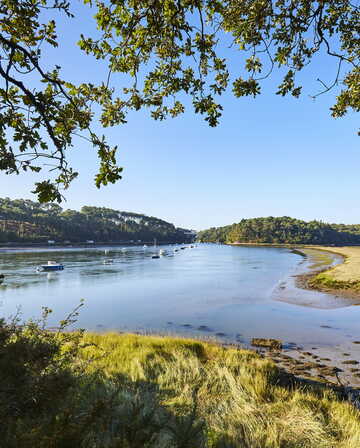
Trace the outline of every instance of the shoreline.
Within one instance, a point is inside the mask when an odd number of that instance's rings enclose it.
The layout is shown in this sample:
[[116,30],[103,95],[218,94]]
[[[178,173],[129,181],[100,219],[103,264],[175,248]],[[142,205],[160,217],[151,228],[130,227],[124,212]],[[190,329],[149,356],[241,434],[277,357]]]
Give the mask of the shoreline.
[[[160,390],[168,408],[178,407],[185,402],[187,406],[179,409],[198,409],[211,431],[212,435],[225,426],[228,432],[234,428],[235,434],[239,434],[239,428],[245,431],[249,422],[251,428],[256,428],[259,439],[249,439],[249,446],[275,446],[272,439],[268,443],[264,436],[271,430],[281,442],[281,446],[288,444],[284,432],[292,434],[289,446],[305,446],[314,448],[319,445],[318,439],[323,447],[348,446],[349,436],[353,437],[355,431],[359,431],[360,391],[340,384],[327,385],[320,379],[304,379],[285,371],[265,355],[239,347],[229,346],[225,347],[208,341],[204,342],[188,338],[148,336],[109,333],[102,336],[92,333],[85,336],[85,344],[89,345],[89,355],[84,359],[95,358],[95,370],[98,366],[106,375],[131,373],[131,378],[136,381],[140,377],[142,384],[147,384],[150,378]],[[319,425],[325,425],[320,432],[320,436],[313,444],[309,444],[309,428],[319,428]],[[93,346],[105,352],[110,351],[111,357],[102,357],[96,362]],[[342,440],[333,438],[334,431],[338,426]],[[304,427],[305,438],[297,438]],[[346,420],[347,412],[352,417],[351,421]],[[335,422],[339,415],[339,426]],[[249,438],[253,433],[247,432]],[[328,432],[332,437],[327,438]],[[242,445],[243,439],[239,439]]]
[[[131,337],[140,338],[144,341],[149,341],[155,338],[165,341],[181,341],[185,344],[192,341],[193,342],[212,346],[226,350],[235,350],[239,353],[246,352],[250,352],[263,360],[268,360],[274,364],[283,378],[290,383],[302,387],[310,385],[320,388],[326,387],[342,395],[344,399],[350,402],[360,410],[360,367],[357,373],[344,370],[349,369],[349,366],[344,366],[339,360],[333,361],[323,356],[327,355],[323,353],[318,349],[307,351],[303,346],[297,346],[289,348],[284,341],[272,339],[263,339],[263,341],[272,341],[276,343],[276,347],[270,347],[259,346],[255,344],[242,344],[234,342],[228,342],[215,338],[203,338],[195,336],[187,336],[180,333],[175,333],[171,335],[159,333],[124,332],[115,332],[111,331],[99,332],[90,331],[85,333],[88,337],[105,338],[109,335],[115,334],[123,338]],[[360,340],[358,346],[360,350]]]
[[[241,349],[245,347],[256,352],[262,352],[266,357],[270,357],[276,363],[290,373],[298,371],[299,372],[307,367],[311,369],[305,377],[310,379],[316,377],[327,370],[332,374],[334,368],[342,369],[341,377],[345,383],[356,387],[360,387],[360,377],[357,376],[360,372],[357,365],[342,365],[342,363],[348,360],[341,355],[344,353],[349,353],[349,360],[360,360],[360,345],[352,345],[353,341],[360,339],[360,334],[356,331],[353,333],[354,337],[349,342],[348,346],[342,343],[335,347],[331,347],[318,345],[314,351],[312,343],[301,343],[302,339],[291,338],[291,336],[284,336],[283,343],[283,348],[279,354],[273,352],[269,353],[265,350],[252,347],[250,343],[252,336],[259,336],[252,330],[250,330],[245,343],[244,339],[238,341],[233,338],[226,338],[222,339],[220,333],[218,339],[216,333],[210,334],[218,344],[225,346],[233,346]],[[324,259],[327,264],[315,269],[313,263],[319,264],[319,260],[313,257],[311,250],[315,253],[322,251],[325,253],[334,253],[341,256],[345,262],[345,255],[339,252],[340,248],[330,248],[330,250],[322,246],[288,245],[277,246],[280,247],[286,247],[286,253],[290,250],[300,255],[305,256],[308,262],[303,263],[303,267],[308,266],[310,272],[294,274],[293,282],[295,280],[296,286],[305,289],[315,290],[316,288],[308,284],[308,280],[322,272],[326,272],[329,268],[329,262],[334,261],[334,256],[331,260],[328,256],[319,257],[324,263]],[[281,337],[281,335],[272,334],[266,331],[264,335],[265,338]],[[337,380],[335,376],[325,379],[335,385]],[[341,291],[337,290],[332,293],[336,296],[341,295]],[[354,378],[350,369],[357,369]],[[299,258],[294,256],[295,262],[299,262]],[[204,341],[205,339],[200,336],[197,339]],[[172,336],[179,336],[180,334],[176,332]],[[324,292],[331,293],[331,291],[327,290]],[[355,297],[349,295],[346,298]],[[296,343],[290,343],[291,339]],[[322,361],[327,358],[329,361]],[[354,293],[347,291],[348,294]],[[360,255],[360,246],[358,249]],[[319,358],[319,362],[315,361]]]
[[305,250],[310,249],[321,251],[336,255],[342,257],[342,262],[335,266],[329,263],[317,268],[310,268],[309,272],[296,275],[296,287],[301,289],[318,291],[332,295],[336,297],[341,297],[347,299],[360,299],[360,246],[331,246],[317,245],[295,244],[281,243],[277,244],[269,243],[226,243],[227,245],[232,246],[265,247],[280,247],[292,249],[307,258],[309,257]]
[[296,287],[306,290],[312,291],[316,291],[332,295],[336,297],[336,298],[340,297],[346,299],[360,299],[360,291],[354,289],[337,287],[339,288],[331,287],[319,284],[313,284],[312,281],[319,275],[327,272],[330,268],[325,268],[325,269],[313,271],[309,273],[305,274],[300,274],[296,275]]
[[[150,332],[146,330],[140,331],[103,329],[105,330],[87,330],[87,334],[95,334],[99,336],[105,336],[109,334],[117,334],[125,337],[128,335],[136,337],[169,339],[173,340],[177,339],[185,341],[190,340],[206,344],[211,344],[226,349],[247,350],[273,362],[278,368],[298,381],[309,382],[314,381],[330,387],[345,387],[349,390],[358,391],[359,406],[360,410],[360,361],[360,340],[353,340],[346,344],[336,344],[329,346],[313,343],[288,342],[291,339],[275,339],[271,337],[260,338],[249,336],[247,340],[218,336],[212,333],[202,335],[191,333],[174,332],[169,333],[156,330]],[[261,341],[260,345],[257,341]]]
[[[360,246],[339,246],[335,248],[326,246],[303,246],[303,249],[312,249],[325,252],[342,257],[341,263],[335,265],[329,264],[316,269],[309,268],[309,272],[296,275],[296,286],[302,289],[310,290],[314,290],[330,294],[336,297],[341,297],[347,299],[360,299]],[[308,254],[300,249],[301,252],[308,258]]]

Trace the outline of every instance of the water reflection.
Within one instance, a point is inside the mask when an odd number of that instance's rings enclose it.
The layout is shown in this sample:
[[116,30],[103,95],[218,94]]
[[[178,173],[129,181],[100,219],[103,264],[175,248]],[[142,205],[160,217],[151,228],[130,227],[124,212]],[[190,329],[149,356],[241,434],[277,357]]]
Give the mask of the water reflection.
[[[78,304],[80,299],[85,298],[85,305],[79,317],[79,326],[99,331],[108,329],[155,332],[194,334],[243,342],[247,341],[252,337],[277,337],[285,340],[326,345],[353,337],[359,338],[360,307],[350,307],[348,302],[314,292],[298,290],[293,283],[292,277],[298,270],[303,258],[285,248],[249,247],[233,247],[214,245],[200,245],[196,248],[176,251],[174,246],[161,247],[167,252],[158,259],[152,259],[153,254],[159,254],[159,247],[119,247],[80,249],[74,248],[0,252],[0,272],[5,273],[5,282],[0,286],[1,314],[8,317],[20,304],[25,318],[39,316],[42,305],[54,309],[53,324],[61,319]],[[64,271],[51,273],[37,272],[36,268],[50,260],[54,260],[65,265]],[[113,259],[111,264],[104,264],[105,259]]]

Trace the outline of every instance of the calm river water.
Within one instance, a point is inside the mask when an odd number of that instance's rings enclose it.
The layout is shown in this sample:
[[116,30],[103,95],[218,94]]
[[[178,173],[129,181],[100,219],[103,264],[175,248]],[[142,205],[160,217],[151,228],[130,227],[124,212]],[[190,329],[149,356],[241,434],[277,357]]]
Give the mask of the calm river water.
[[[193,334],[246,343],[253,337],[271,337],[280,338],[289,343],[324,346],[343,343],[360,338],[360,306],[355,306],[352,302],[311,291],[298,290],[294,285],[294,275],[307,269],[305,259],[285,248],[253,247],[234,247],[219,245],[200,244],[195,247],[174,252],[175,246],[161,246],[169,254],[157,259],[151,258],[160,248],[124,247],[78,249],[74,248],[58,249],[0,250],[0,271],[6,275],[5,282],[0,288],[0,315],[7,317],[14,314],[20,305],[23,318],[40,317],[42,306],[50,307],[54,311],[48,325],[53,325],[68,314],[82,298],[86,300],[78,319],[77,326],[97,331],[114,330]],[[36,268],[50,259],[63,263],[65,267],[64,271],[51,273],[37,272]],[[114,259],[112,264],[104,265],[105,258]]]

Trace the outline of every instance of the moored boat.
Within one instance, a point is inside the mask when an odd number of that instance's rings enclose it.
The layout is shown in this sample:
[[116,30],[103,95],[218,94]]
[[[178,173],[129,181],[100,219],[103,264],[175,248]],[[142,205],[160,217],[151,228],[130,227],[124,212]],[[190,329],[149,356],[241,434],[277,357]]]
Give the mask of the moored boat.
[[41,265],[42,270],[45,271],[57,271],[62,270],[64,269],[64,265],[61,264],[56,262],[57,261],[48,261],[47,264]]

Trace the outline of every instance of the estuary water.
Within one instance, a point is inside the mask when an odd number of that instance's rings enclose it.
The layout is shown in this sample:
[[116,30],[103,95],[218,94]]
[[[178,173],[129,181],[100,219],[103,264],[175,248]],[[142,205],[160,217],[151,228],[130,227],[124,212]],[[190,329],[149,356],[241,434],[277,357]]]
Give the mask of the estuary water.
[[[122,247],[66,248],[0,250],[0,272],[5,274],[5,281],[0,287],[0,316],[7,317],[14,315],[19,307],[24,319],[40,317],[42,305],[51,308],[53,312],[49,320],[50,327],[62,319],[84,299],[85,303],[81,310],[76,326],[97,331],[115,330],[194,335],[247,344],[254,337],[280,338],[288,344],[295,343],[304,345],[331,346],[335,344],[345,344],[360,338],[360,307],[353,302],[312,291],[301,290],[295,287],[294,275],[307,269],[307,260],[287,248],[261,247],[237,247],[209,244],[200,244],[182,249],[178,246],[160,246],[166,253],[158,259],[152,259],[153,254],[159,254],[159,247]],[[50,260],[55,260],[65,265],[64,271],[48,273],[37,272],[36,268]],[[103,264],[108,259],[113,259],[112,264]]]

